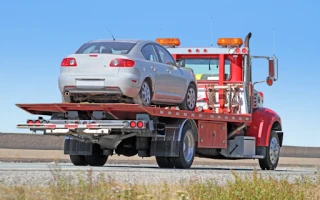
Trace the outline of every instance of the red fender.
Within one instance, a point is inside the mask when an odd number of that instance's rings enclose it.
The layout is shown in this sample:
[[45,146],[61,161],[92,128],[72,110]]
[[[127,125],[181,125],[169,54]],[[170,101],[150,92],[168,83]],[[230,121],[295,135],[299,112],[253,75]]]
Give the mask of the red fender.
[[[266,108],[258,108],[253,112],[252,119],[252,123],[250,127],[248,127],[246,135],[248,136],[252,136],[256,138],[256,146],[268,146],[269,144],[269,139],[271,130],[275,123],[281,126],[281,121],[280,117],[277,113],[270,109]],[[279,130],[280,130],[279,127],[275,127]]]

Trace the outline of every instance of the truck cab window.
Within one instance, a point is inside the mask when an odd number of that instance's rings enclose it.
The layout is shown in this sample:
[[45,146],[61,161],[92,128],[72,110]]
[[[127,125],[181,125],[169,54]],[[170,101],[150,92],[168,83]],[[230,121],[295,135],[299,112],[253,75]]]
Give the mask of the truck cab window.
[[[198,59],[184,59],[185,67],[193,70],[195,75],[198,80],[219,80],[219,59],[211,59],[203,58],[205,59],[200,59],[196,58]],[[225,60],[225,80],[228,80],[230,77],[230,62],[229,60]]]

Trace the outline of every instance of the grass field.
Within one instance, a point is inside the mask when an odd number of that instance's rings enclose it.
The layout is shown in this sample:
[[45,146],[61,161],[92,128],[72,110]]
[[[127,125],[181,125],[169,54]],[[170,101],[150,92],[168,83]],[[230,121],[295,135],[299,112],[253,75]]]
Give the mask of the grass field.
[[314,173],[312,180],[302,177],[291,183],[285,179],[267,178],[262,176],[255,170],[253,174],[242,177],[232,171],[234,179],[229,181],[226,185],[217,184],[214,180],[205,182],[196,179],[186,180],[174,185],[169,183],[155,183],[151,185],[125,184],[119,184],[110,177],[104,177],[102,172],[98,179],[93,179],[92,171],[80,173],[75,177],[67,177],[62,174],[59,168],[55,168],[51,170],[54,181],[46,186],[12,186],[0,185],[0,199],[30,199],[34,200],[39,199],[111,199],[157,199],[161,200],[180,199],[200,200],[211,199],[229,200],[236,199],[282,199],[320,199],[320,171]]

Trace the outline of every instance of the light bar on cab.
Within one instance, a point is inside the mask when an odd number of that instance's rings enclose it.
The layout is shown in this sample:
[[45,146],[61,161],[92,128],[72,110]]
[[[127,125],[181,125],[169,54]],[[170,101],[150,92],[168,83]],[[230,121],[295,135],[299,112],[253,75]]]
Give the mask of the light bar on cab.
[[164,46],[180,46],[180,42],[179,38],[156,38],[156,42]]
[[217,42],[218,45],[221,46],[226,46],[241,47],[243,43],[242,39],[240,38],[219,38]]

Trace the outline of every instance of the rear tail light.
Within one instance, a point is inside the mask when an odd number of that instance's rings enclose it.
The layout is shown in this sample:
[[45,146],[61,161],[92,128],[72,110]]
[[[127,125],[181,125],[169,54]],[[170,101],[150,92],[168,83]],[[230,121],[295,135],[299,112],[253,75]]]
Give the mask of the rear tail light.
[[138,129],[139,128],[142,128],[144,125],[145,124],[141,121],[140,120],[137,124]]
[[64,58],[61,63],[61,66],[64,67],[73,67],[77,66],[77,63],[75,58]]
[[116,58],[118,59],[113,59],[110,63],[110,67],[133,67],[135,65],[135,61],[128,59],[122,59]]
[[37,121],[36,119],[35,124],[40,124],[41,123],[38,119]]
[[137,127],[136,126],[136,122],[135,121],[131,121],[130,123],[130,127],[133,128]]

